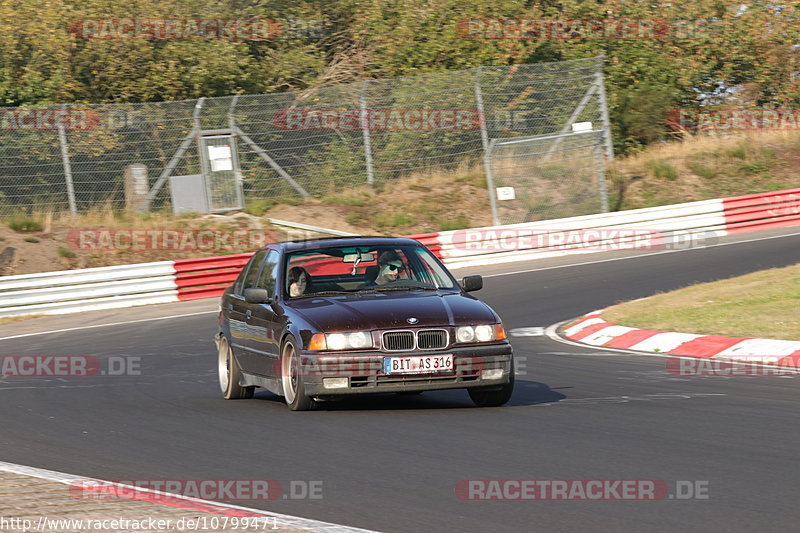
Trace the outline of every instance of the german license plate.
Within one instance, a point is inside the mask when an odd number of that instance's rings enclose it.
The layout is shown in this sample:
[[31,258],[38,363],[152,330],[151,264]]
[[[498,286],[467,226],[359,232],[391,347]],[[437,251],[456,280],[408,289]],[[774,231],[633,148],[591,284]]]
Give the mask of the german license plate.
[[427,373],[450,372],[454,371],[454,359],[453,355],[434,355],[430,356],[384,357],[384,374],[416,374]]

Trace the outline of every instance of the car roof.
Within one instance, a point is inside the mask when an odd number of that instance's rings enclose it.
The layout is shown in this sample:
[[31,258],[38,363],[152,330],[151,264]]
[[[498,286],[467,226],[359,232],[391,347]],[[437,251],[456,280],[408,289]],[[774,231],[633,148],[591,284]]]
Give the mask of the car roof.
[[370,246],[405,246],[412,245],[421,246],[420,242],[413,239],[401,237],[369,236],[343,236],[341,237],[331,237],[302,240],[285,241],[267,246],[270,246],[290,252],[298,250],[329,247]]

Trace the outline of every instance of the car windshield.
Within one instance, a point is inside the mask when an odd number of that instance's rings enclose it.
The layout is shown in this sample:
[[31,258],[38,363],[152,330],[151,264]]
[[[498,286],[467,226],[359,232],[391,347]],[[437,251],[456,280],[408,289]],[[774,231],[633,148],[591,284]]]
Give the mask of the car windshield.
[[451,289],[456,287],[454,280],[428,249],[420,245],[391,246],[332,246],[297,251],[287,255],[285,293],[288,298],[346,293]]

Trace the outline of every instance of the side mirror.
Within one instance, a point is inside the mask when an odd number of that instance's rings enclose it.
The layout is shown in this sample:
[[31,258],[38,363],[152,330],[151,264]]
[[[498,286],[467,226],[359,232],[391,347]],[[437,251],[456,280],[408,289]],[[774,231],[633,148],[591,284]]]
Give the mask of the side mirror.
[[482,276],[478,275],[474,275],[470,276],[465,276],[461,281],[461,286],[465,292],[477,291],[483,288],[483,283]]
[[244,297],[247,303],[252,303],[259,304],[266,303],[270,302],[270,298],[269,294],[267,290],[262,288],[249,288],[244,290]]

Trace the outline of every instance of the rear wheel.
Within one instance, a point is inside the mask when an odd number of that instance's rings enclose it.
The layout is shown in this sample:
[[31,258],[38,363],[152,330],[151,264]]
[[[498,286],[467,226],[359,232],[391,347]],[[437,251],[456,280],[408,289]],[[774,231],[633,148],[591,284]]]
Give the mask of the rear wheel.
[[468,389],[469,396],[477,407],[494,407],[502,405],[508,402],[512,395],[514,387],[514,365],[512,360],[510,371],[509,382],[499,389],[493,390],[487,390],[484,388],[472,388]]
[[241,372],[226,336],[222,336],[218,344],[218,369],[220,389],[225,399],[247,399],[253,397],[255,386],[244,387],[240,386]]
[[285,340],[283,346],[281,355],[282,382],[285,400],[288,407],[294,411],[312,410],[315,406],[315,401],[305,394],[301,369],[301,362],[296,352],[294,341],[291,337]]

